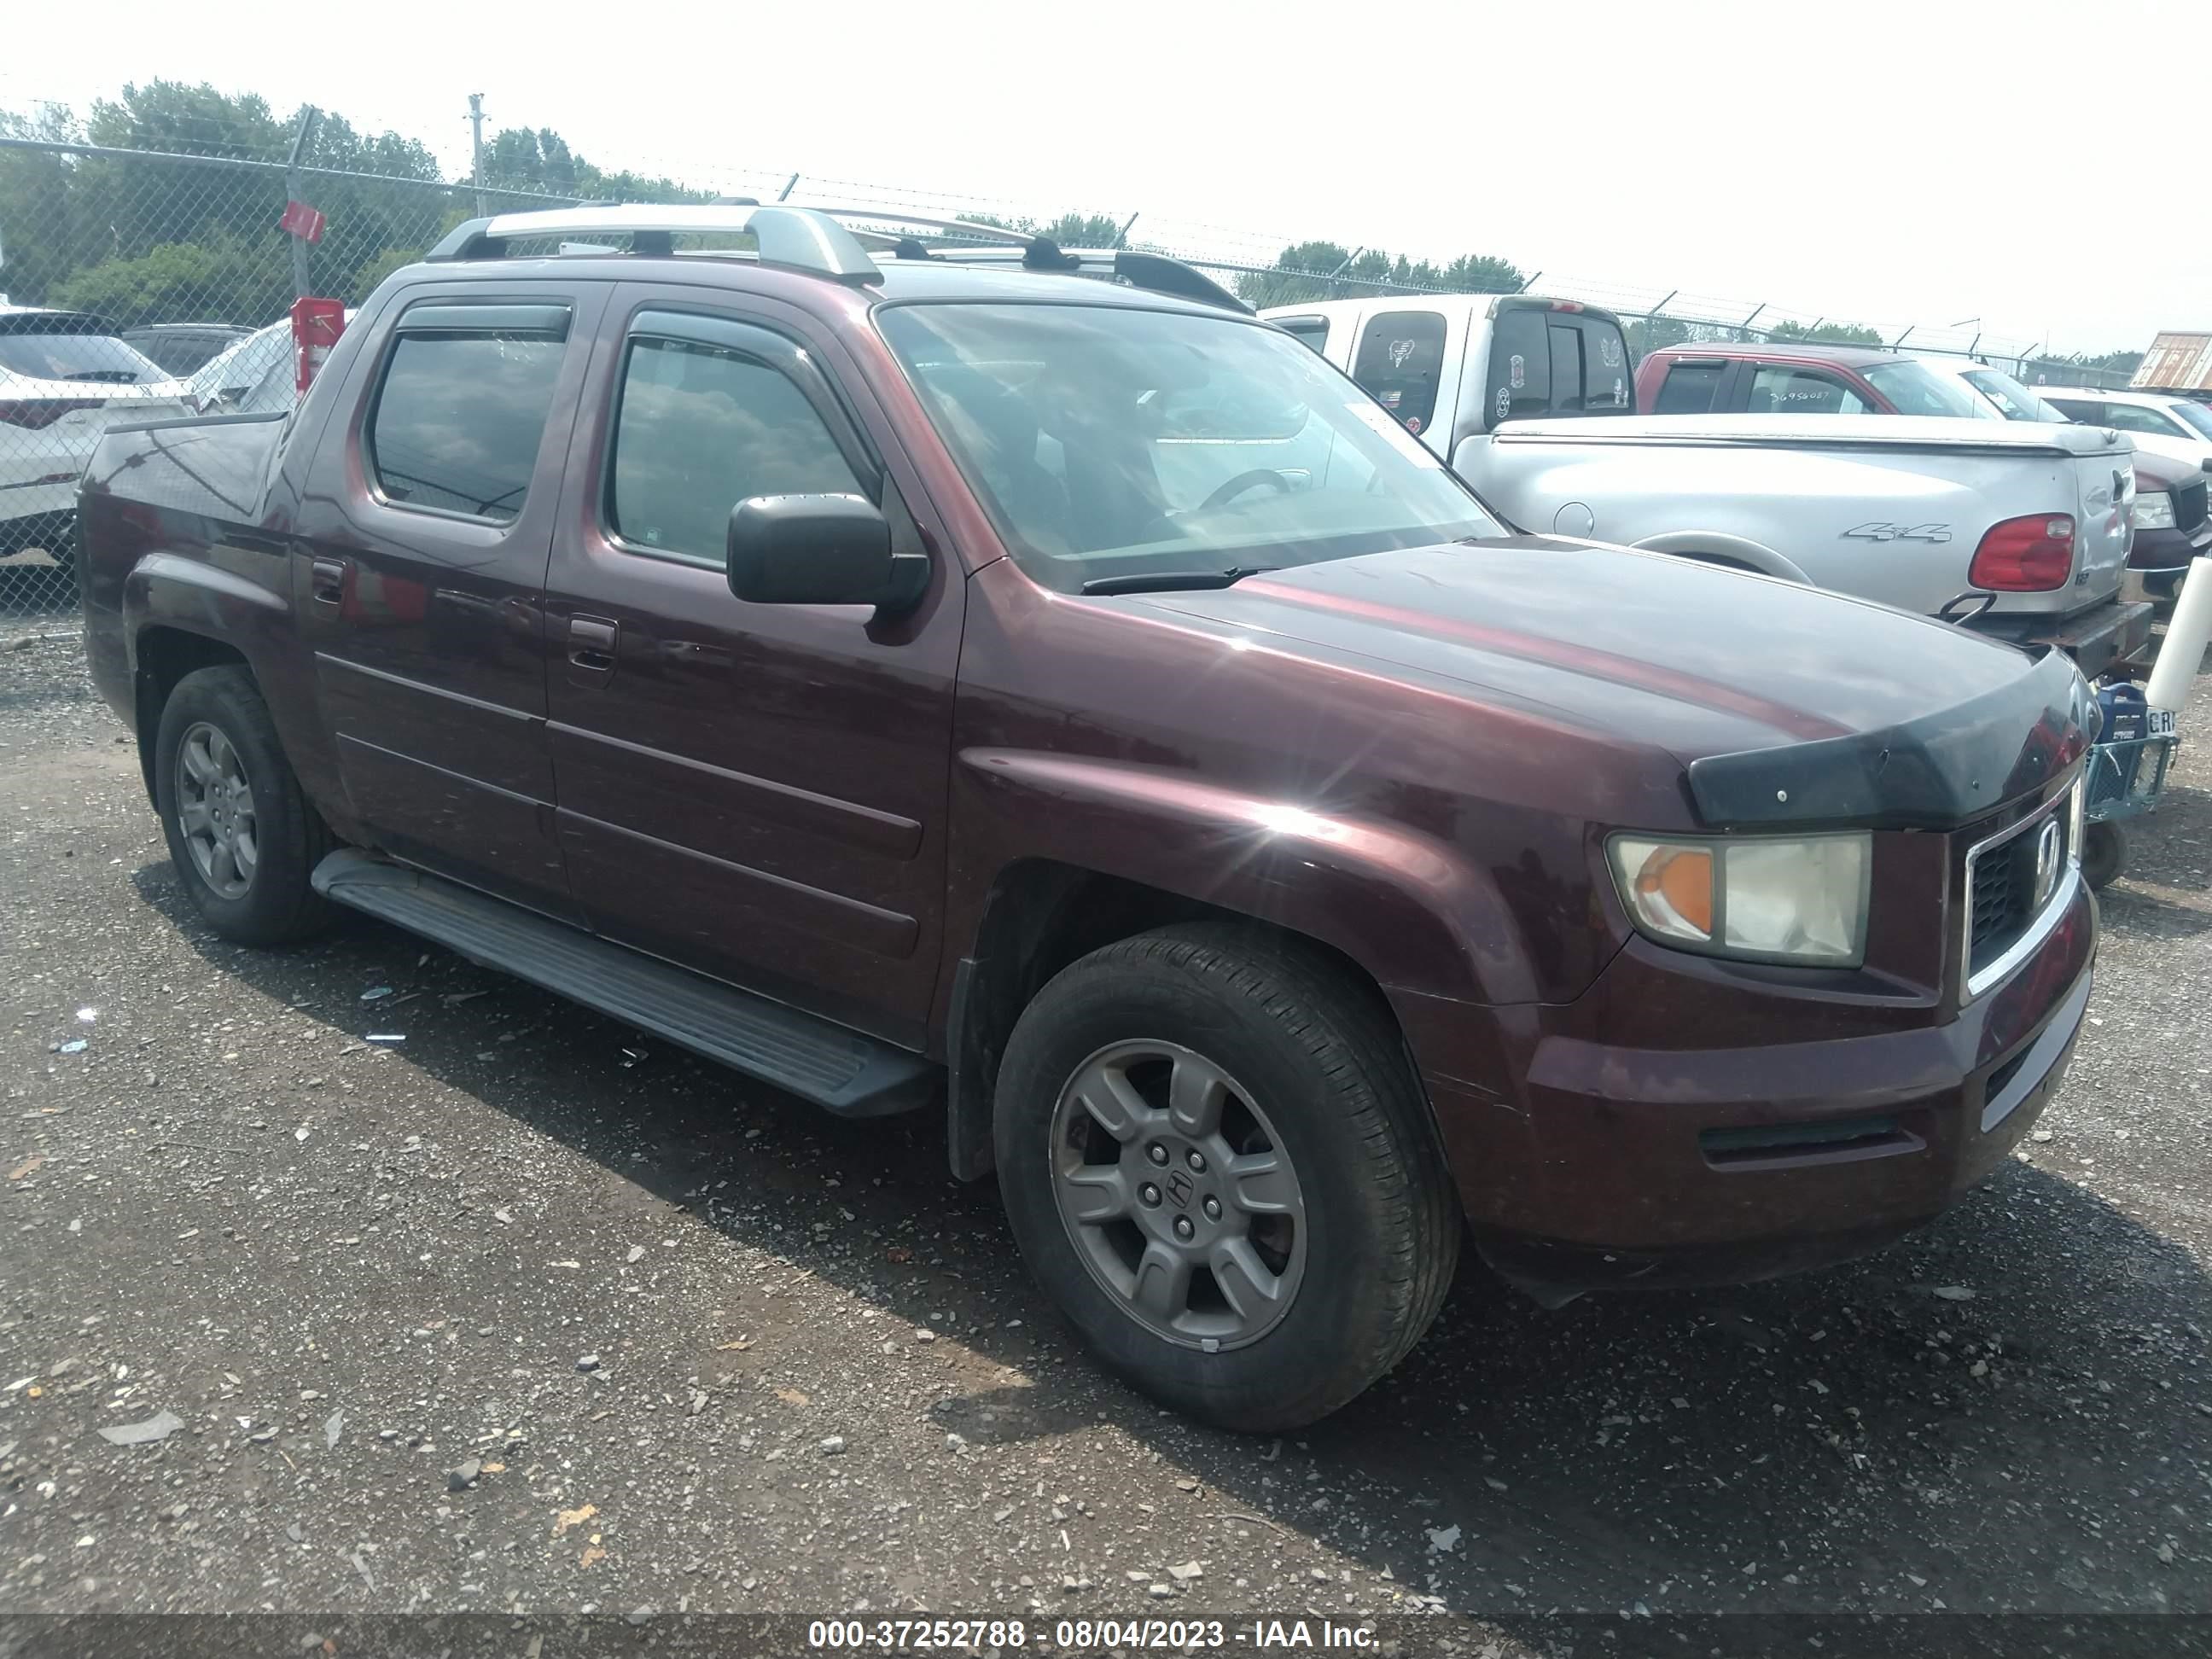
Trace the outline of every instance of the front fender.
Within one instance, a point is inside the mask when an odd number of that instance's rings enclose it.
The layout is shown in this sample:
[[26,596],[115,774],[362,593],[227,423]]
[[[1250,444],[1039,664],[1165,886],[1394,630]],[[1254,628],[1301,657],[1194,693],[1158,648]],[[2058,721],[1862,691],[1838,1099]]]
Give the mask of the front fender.
[[969,798],[955,817],[975,829],[970,855],[989,846],[988,859],[957,860],[988,884],[990,872],[1027,856],[1049,857],[1267,922],[1328,944],[1358,964],[1384,989],[1479,1005],[1535,1001],[1539,980],[1509,910],[1491,878],[1447,844],[1401,824],[1324,813],[1163,769],[1114,760],[986,747],[962,752],[957,787]]

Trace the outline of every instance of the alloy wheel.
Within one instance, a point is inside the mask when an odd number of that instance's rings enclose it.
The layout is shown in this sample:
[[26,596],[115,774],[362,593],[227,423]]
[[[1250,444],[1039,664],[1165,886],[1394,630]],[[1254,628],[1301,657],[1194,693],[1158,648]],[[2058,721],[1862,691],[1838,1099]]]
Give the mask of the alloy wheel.
[[1210,1352],[1243,1346],[1266,1335],[1288,1311],[1305,1269],[1308,1239],[1304,1195],[1288,1152],[1262,1107],[1218,1066],[1189,1048],[1162,1041],[1139,1040],[1109,1045],[1079,1066],[1062,1090],[1052,1121],[1052,1175],[1058,1210],[1089,1272],[1132,1318],[1158,1336]]

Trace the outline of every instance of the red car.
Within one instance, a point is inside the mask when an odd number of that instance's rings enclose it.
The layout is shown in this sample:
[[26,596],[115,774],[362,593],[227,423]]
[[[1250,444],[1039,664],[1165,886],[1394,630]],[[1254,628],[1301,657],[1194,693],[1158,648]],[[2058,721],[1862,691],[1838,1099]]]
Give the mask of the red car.
[[[91,676],[136,735],[182,894],[222,938],[270,945],[307,938],[341,905],[398,925],[844,1115],[936,1111],[954,1173],[997,1178],[1022,1256],[1108,1366],[1207,1421],[1272,1431],[1312,1422],[1391,1369],[1436,1315],[1466,1233],[1486,1261],[1549,1303],[1593,1288],[1741,1280],[1850,1257],[1929,1221],[2001,1166],[2057,1088],[2090,995],[2099,913],[2079,869],[2093,703],[2072,663],[1796,584],[1510,527],[1340,371],[1193,270],[1150,254],[1013,245],[868,247],[830,212],[785,205],[593,208],[474,221],[375,290],[294,410],[112,429],[91,463],[80,521]],[[755,244],[677,254],[677,234]]]

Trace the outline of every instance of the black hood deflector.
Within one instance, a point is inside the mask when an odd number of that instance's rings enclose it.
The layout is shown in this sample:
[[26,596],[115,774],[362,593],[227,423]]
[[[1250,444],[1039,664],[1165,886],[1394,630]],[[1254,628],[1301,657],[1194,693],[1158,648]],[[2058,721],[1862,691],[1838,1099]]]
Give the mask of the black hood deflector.
[[1971,822],[2009,801],[2037,793],[2074,765],[2095,739],[2101,715],[2069,659],[2048,651],[2013,682],[1946,710],[1878,731],[1696,759],[1688,767],[1689,789],[1700,818],[1716,830],[1827,824],[1889,828],[1949,829]]

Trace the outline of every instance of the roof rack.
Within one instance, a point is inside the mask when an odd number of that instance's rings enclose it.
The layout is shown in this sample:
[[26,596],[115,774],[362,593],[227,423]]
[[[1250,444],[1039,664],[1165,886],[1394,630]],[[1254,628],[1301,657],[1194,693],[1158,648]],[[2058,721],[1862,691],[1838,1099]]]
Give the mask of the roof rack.
[[740,197],[708,205],[582,204],[563,209],[510,213],[464,222],[424,256],[438,262],[504,258],[513,240],[558,240],[563,253],[603,253],[611,251],[585,239],[627,234],[632,254],[664,255],[672,252],[674,236],[751,234],[761,261],[860,285],[880,281],[882,272],[870,250],[902,260],[1008,265],[1033,271],[1110,277],[1145,289],[1249,314],[1251,307],[1194,268],[1165,256],[1126,249],[1066,250],[1041,234],[957,218],[831,204],[761,204]]
[[864,247],[834,216],[811,209],[735,204],[713,206],[636,204],[585,207],[505,214],[465,222],[447,234],[424,257],[434,262],[506,258],[509,240],[581,238],[627,234],[634,253],[670,253],[675,234],[751,234],[757,245],[759,260],[851,283],[874,283],[882,274]]
[[1251,315],[1253,307],[1193,266],[1167,256],[1125,249],[1063,249],[1048,239],[1034,236],[1018,248],[997,246],[926,249],[899,252],[901,258],[923,258],[959,264],[1013,265],[1030,270],[1117,279],[1137,288],[1172,295],[1219,308]]

